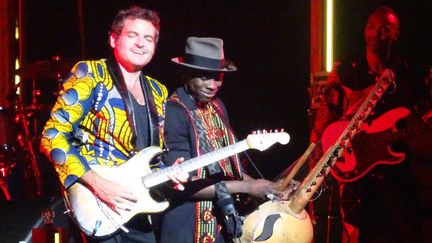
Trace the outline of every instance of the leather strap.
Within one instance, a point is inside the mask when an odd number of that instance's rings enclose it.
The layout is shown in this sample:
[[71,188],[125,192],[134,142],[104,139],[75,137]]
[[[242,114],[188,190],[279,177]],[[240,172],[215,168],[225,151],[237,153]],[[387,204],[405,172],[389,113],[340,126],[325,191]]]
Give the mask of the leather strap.
[[[225,182],[222,181],[215,184],[215,188],[217,199],[216,204],[223,214],[223,216],[226,232],[230,238],[239,238],[242,234],[242,221],[236,209],[235,210],[234,200],[229,192]],[[214,150],[206,134],[204,126],[199,118],[196,113],[192,112],[192,117],[196,126],[197,134],[200,141],[202,151],[206,153]],[[221,169],[218,163],[214,163],[207,166],[209,173],[212,174],[220,173]]]

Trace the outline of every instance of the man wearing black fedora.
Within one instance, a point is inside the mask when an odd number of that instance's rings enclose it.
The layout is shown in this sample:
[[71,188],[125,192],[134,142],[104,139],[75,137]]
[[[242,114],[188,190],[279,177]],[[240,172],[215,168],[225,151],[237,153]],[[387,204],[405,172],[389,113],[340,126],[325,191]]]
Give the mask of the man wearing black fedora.
[[[185,52],[182,57],[172,58],[173,62],[182,70],[182,77],[184,85],[178,88],[169,99],[167,105],[164,137],[168,151],[164,156],[163,162],[170,166],[177,158],[182,157],[186,160],[208,152],[216,150],[234,143],[235,137],[228,120],[226,109],[223,103],[216,95],[221,86],[224,74],[238,70],[233,63],[225,60],[223,48],[223,40],[216,38],[209,38],[189,37],[186,42]],[[254,179],[244,173],[239,156],[233,156],[192,172],[188,181],[185,186],[185,191],[181,193],[174,191],[168,193],[172,198],[171,208],[163,216],[161,227],[161,243],[175,242],[179,243],[206,242],[228,242],[241,236],[241,222],[234,205],[232,194],[245,193],[264,199],[266,194],[278,194],[276,184],[264,179]]]

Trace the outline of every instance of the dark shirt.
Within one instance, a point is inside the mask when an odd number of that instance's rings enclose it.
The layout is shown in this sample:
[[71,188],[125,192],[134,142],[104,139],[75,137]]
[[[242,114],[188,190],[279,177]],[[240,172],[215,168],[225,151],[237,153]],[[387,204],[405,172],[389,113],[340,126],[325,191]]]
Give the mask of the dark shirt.
[[137,138],[137,147],[140,151],[141,150],[150,146],[150,139],[149,132],[147,105],[142,105],[137,102],[135,98],[131,93],[130,95],[132,102],[134,113],[134,117],[136,126]]
[[[197,156],[197,144],[196,137],[193,126],[188,113],[185,108],[176,102],[168,101],[166,109],[166,115],[164,133],[165,140],[169,153],[164,154],[163,159],[164,163],[171,166],[178,157],[184,157],[186,160]],[[190,243],[194,242],[196,223],[196,202],[186,193],[176,193],[175,196],[170,195],[172,199],[170,208],[163,216],[161,232],[161,243],[169,243],[173,242],[180,243]],[[195,100],[185,91],[184,87],[180,87],[175,91],[179,98],[188,110],[193,110],[198,108]],[[215,241],[220,243],[224,241],[220,233]],[[221,101],[218,101],[225,114],[225,109]],[[196,171],[191,174],[197,175]]]

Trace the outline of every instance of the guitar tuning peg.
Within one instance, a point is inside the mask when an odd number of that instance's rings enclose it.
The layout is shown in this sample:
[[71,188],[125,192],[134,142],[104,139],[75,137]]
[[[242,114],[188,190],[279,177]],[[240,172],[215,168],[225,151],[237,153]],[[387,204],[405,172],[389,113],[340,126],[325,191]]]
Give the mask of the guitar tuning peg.
[[275,132],[278,133],[284,132],[284,129],[282,128],[280,129],[276,129]]

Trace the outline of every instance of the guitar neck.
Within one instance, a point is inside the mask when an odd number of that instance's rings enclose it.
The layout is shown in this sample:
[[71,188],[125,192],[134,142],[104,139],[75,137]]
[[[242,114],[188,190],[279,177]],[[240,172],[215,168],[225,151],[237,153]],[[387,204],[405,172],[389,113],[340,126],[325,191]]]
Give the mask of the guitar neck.
[[142,181],[145,187],[149,188],[160,184],[169,180],[169,176],[178,173],[187,173],[220,160],[244,151],[250,148],[245,139],[241,141],[236,143],[222,148],[217,150],[191,159],[183,162],[181,164],[162,169],[142,177]]

